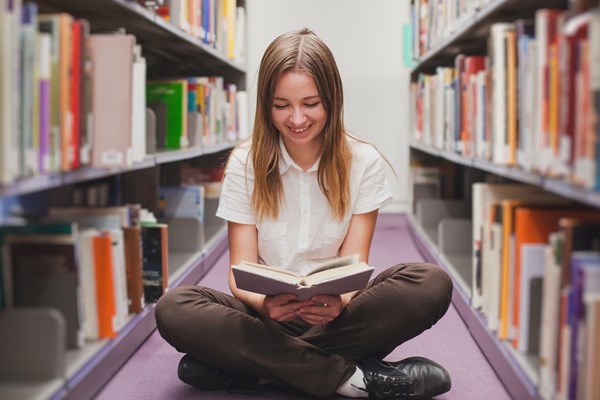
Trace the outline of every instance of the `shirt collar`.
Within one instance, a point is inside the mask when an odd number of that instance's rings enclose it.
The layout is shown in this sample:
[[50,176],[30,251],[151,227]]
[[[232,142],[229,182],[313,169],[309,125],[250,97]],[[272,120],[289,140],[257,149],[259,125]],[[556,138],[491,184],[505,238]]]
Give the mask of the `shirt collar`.
[[[303,171],[301,167],[299,167],[289,154],[285,146],[281,137],[279,139],[279,144],[282,157],[280,158],[279,165],[279,172],[283,175],[291,167],[293,167],[300,171]],[[305,172],[310,172],[317,171],[318,169],[320,158]]]

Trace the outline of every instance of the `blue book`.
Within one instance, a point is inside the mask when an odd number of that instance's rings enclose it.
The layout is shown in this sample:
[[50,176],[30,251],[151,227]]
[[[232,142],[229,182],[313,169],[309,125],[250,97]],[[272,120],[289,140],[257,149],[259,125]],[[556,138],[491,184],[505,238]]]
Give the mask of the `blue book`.
[[579,358],[582,352],[580,338],[580,327],[585,318],[584,301],[584,293],[586,287],[591,287],[600,288],[600,251],[574,251],[571,256],[571,284],[572,288],[569,299],[569,305],[568,322],[571,332],[569,380],[568,385],[568,398],[573,399],[577,398],[577,379],[580,362]]

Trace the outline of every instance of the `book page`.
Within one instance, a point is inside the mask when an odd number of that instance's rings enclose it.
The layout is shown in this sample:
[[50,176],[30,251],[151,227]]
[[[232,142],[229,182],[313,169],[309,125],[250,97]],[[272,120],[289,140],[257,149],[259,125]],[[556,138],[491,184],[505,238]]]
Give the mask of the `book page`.
[[343,266],[350,265],[358,263],[359,259],[358,253],[338,258],[325,262],[314,267],[302,276],[305,277],[316,273],[322,271],[338,268]]
[[372,271],[373,267],[368,266],[365,262],[354,264],[340,266],[320,271],[304,278],[298,283],[302,286],[311,287],[315,285],[344,277],[353,275],[367,271]]
[[277,280],[290,283],[297,284],[301,277],[297,274],[290,271],[279,268],[261,264],[242,261],[238,266],[234,266],[234,268],[245,270],[258,275]]

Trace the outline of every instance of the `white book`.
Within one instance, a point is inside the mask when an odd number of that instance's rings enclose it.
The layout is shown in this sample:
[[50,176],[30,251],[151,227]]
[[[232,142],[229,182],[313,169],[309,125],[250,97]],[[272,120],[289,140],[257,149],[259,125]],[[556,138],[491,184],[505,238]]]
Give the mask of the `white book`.
[[50,112],[49,108],[50,104],[51,55],[51,34],[38,32],[36,36],[36,57],[35,82],[37,95],[33,97],[37,99],[34,104],[34,111],[38,116],[34,125],[34,130],[33,134],[34,138],[35,164],[35,168],[36,172],[43,173],[49,170],[50,165],[49,144],[48,144],[50,133]]
[[514,23],[495,23],[490,27],[491,43],[491,50],[490,55],[492,60],[491,67],[491,79],[492,83],[491,104],[492,110],[491,127],[493,147],[492,161],[496,163],[505,164],[508,160],[508,144],[507,137],[508,133],[507,114],[507,77],[506,68],[507,60],[506,53],[507,49],[505,37],[507,31],[514,30]]
[[19,112],[20,123],[19,156],[19,176],[30,176],[34,174],[36,170],[36,153],[34,149],[34,123],[39,115],[34,113],[34,101],[38,99],[34,94],[37,88],[37,83],[35,78],[36,56],[37,6],[32,3],[27,3],[23,8],[23,16],[21,28],[21,44],[20,55],[22,60],[20,64],[21,82],[21,106]]
[[0,0],[0,49],[0,94],[0,184],[8,184],[15,180],[19,173],[19,165],[18,161],[19,147],[18,143],[19,139],[19,121],[18,116],[20,100],[19,79],[19,50],[21,23],[20,25],[21,11],[21,0],[10,1],[6,0]]
[[96,285],[96,277],[94,260],[93,241],[93,237],[100,235],[100,231],[92,228],[80,229],[79,240],[79,245],[81,257],[80,260],[80,271],[81,293],[83,304],[82,312],[83,316],[83,329],[87,340],[97,340],[99,336],[98,315]]
[[557,360],[559,317],[558,312],[560,304],[561,266],[557,261],[556,247],[558,242],[563,240],[563,232],[556,232],[549,235],[549,243],[546,247],[545,254],[544,279],[543,281],[542,318],[540,334],[540,345],[539,358],[540,356],[539,390],[541,397],[546,400],[551,399],[554,394],[556,389],[557,373]]
[[535,39],[529,39],[527,43],[526,66],[524,73],[526,82],[522,85],[524,101],[520,108],[522,111],[522,117],[520,121],[520,125],[521,131],[519,137],[519,145],[520,151],[517,156],[519,165],[526,171],[531,171],[535,165],[537,155],[535,138],[536,136],[536,113],[538,112],[537,93],[537,73],[538,69],[537,64],[537,43]]
[[140,45],[135,45],[134,50],[134,54],[132,76],[132,117],[131,122],[132,124],[131,131],[132,136],[131,145],[132,162],[142,162],[146,155],[146,61],[142,54],[142,50]]
[[484,256],[490,260],[488,269],[484,283],[485,292],[485,296],[483,300],[483,307],[484,315],[487,315],[488,328],[493,332],[498,331],[500,324],[500,316],[501,282],[502,270],[501,265],[502,243],[502,225],[498,223],[492,225],[490,231],[490,238],[486,243],[484,250]]
[[128,310],[127,282],[125,262],[124,243],[123,233],[120,228],[108,230],[111,236],[113,267],[113,271],[115,302],[115,307],[114,330],[119,331],[124,327],[128,320],[129,315]]
[[246,15],[244,7],[236,7],[236,12],[235,43],[234,60],[241,64],[245,64],[246,60]]

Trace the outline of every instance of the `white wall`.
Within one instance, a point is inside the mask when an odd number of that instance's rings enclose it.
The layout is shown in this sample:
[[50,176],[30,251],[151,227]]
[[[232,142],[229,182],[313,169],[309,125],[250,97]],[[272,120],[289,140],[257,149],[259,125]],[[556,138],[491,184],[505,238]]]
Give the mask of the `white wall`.
[[408,117],[409,71],[402,63],[402,25],[410,22],[409,1],[397,0],[377,0],[371,3],[360,0],[246,0],[248,35],[248,74],[247,85],[250,101],[250,116],[254,116],[256,92],[256,80],[259,63],[265,49],[274,38],[285,32],[304,27],[310,28],[329,46],[335,57],[343,80],[345,97],[345,121],[347,128],[361,138],[373,143],[390,162],[399,177],[394,176],[390,168],[388,176],[394,195],[394,203],[383,211],[407,211],[408,161]]

